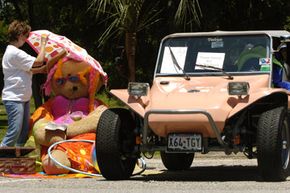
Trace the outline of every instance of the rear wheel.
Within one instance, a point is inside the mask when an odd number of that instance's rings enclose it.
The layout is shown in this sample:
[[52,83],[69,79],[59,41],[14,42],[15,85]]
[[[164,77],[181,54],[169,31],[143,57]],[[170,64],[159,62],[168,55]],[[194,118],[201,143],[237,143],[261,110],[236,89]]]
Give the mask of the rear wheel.
[[288,125],[288,121],[286,109],[283,107],[280,107],[267,111],[261,114],[258,124],[257,139],[257,150],[258,168],[260,172],[263,179],[267,181],[285,181],[289,173],[289,159],[290,147],[289,149],[290,141],[290,134]]
[[135,147],[135,142],[136,140],[134,132],[135,125],[134,120],[130,112],[126,109],[117,108],[115,109],[109,109],[104,112],[103,113],[100,118],[96,132],[96,152],[98,165],[102,175],[107,179],[112,180],[117,180],[128,179],[132,174],[137,160],[137,156],[133,154]]
[[189,169],[191,165],[194,158],[194,153],[171,153],[161,152],[161,158],[164,165],[168,170],[184,170]]

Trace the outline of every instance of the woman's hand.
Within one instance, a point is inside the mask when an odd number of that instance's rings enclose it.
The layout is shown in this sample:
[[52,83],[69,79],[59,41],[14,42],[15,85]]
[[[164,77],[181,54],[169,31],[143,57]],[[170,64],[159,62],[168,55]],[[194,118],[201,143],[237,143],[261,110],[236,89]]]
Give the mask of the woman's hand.
[[48,40],[49,34],[42,34],[41,37],[41,45],[44,45],[45,46]]
[[45,47],[48,40],[49,34],[42,34],[41,36],[41,40],[40,45],[41,43],[40,51],[36,58],[35,62],[34,62],[32,67],[38,67],[43,65],[45,58]]

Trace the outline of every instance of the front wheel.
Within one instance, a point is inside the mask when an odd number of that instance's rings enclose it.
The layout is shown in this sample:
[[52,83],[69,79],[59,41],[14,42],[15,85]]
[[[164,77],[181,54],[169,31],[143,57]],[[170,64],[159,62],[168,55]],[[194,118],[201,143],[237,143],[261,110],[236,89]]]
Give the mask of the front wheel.
[[194,153],[171,153],[161,152],[161,158],[164,165],[168,170],[184,170],[189,169],[191,165],[194,158]]
[[136,138],[134,132],[135,125],[134,120],[130,112],[126,109],[117,108],[115,109],[108,109],[104,111],[100,118],[96,132],[96,153],[98,165],[102,175],[107,179],[112,180],[119,180],[128,179],[132,175],[137,159],[137,155],[133,154],[135,147],[136,143]]
[[290,134],[288,125],[288,121],[286,109],[283,107],[279,107],[274,109],[269,110],[261,114],[258,124],[257,137],[257,150],[258,168],[260,172],[263,179],[267,181],[284,181],[288,177],[289,171],[290,139]]

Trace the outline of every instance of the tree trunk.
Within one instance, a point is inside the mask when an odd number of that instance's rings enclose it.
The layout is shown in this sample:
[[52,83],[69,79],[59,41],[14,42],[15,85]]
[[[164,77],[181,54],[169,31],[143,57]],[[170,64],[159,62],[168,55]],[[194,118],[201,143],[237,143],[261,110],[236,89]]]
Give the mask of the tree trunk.
[[[32,90],[35,107],[35,109],[36,109],[42,105],[45,100],[47,100],[43,93],[42,86],[45,83],[46,79],[46,75],[44,74],[34,74],[32,78]],[[32,0],[28,0],[28,11],[29,23],[32,28],[33,31],[36,26],[36,24],[34,18],[35,18],[34,11],[33,1]],[[32,49],[30,49],[31,51],[32,53]],[[35,54],[34,51],[33,54]],[[35,55],[34,55],[35,57],[37,56]]]
[[126,32],[126,36],[125,47],[126,53],[128,64],[129,74],[128,81],[130,82],[134,82],[135,80],[135,63],[136,45],[137,41],[136,40],[136,33],[128,32]]
[[29,23],[33,30],[35,28],[34,11],[33,11],[34,9],[32,0],[28,0],[27,2],[28,6],[28,11]]

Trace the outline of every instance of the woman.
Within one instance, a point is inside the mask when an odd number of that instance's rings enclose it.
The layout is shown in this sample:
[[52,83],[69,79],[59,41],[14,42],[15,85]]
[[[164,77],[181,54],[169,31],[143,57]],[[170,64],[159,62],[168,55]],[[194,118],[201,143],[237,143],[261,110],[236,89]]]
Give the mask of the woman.
[[31,84],[32,86],[32,74],[41,73],[46,73],[46,67],[44,63],[45,48],[47,40],[47,37],[41,37],[41,49],[36,58],[19,49],[25,42],[29,35],[31,28],[27,23],[19,21],[14,21],[9,25],[8,32],[8,38],[9,44],[6,49],[2,59],[2,65],[4,77],[4,87],[2,91],[2,100],[6,110],[8,118],[8,126],[6,134],[0,145],[1,147],[10,146],[24,146],[28,137],[30,113],[30,101],[32,93]]

